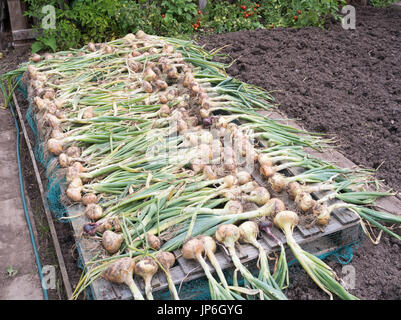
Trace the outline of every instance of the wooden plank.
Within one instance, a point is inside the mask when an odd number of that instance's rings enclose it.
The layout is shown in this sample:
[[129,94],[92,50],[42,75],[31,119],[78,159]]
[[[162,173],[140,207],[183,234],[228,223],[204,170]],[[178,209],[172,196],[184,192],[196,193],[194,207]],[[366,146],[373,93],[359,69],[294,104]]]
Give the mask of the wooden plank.
[[38,36],[39,32],[33,29],[22,29],[18,30],[12,31],[13,40],[15,41],[24,40],[29,40],[34,39]]
[[22,4],[20,0],[7,0],[8,6],[10,21],[12,31],[20,30],[29,28],[28,19],[23,14],[23,8]]

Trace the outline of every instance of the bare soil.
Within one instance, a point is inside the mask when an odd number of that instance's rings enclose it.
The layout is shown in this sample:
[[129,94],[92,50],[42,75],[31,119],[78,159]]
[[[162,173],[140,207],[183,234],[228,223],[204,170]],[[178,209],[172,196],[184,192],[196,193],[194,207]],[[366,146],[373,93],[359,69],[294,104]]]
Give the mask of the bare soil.
[[[396,191],[401,191],[401,10],[391,8],[377,9],[369,7],[356,7],[356,30],[344,30],[339,22],[333,22],[324,30],[312,27],[300,29],[281,29],[246,31],[203,37],[197,40],[208,49],[217,48],[228,45],[222,52],[236,60],[228,70],[229,75],[271,91],[282,111],[290,118],[299,119],[299,123],[310,131],[325,133],[336,138],[339,150],[359,166],[377,169],[377,176]],[[356,271],[356,288],[350,292],[363,299],[401,299],[401,282],[399,278],[401,270],[401,242],[384,235],[380,244],[376,246],[366,239],[356,252],[351,264]],[[326,299],[326,297],[297,265],[291,268],[292,283],[286,295],[293,299]],[[339,263],[328,262],[340,276],[344,276],[346,272]]]

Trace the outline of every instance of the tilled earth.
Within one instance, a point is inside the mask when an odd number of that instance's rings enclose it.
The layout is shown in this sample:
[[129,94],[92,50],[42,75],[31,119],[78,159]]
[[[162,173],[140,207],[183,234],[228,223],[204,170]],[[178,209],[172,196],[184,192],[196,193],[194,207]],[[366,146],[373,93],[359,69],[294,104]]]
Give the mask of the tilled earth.
[[[359,166],[377,169],[377,176],[396,191],[401,191],[401,10],[392,8],[381,9],[358,7],[356,11],[356,30],[344,30],[339,22],[333,22],[324,30],[312,27],[301,29],[282,29],[245,31],[202,37],[197,40],[208,49],[217,48],[228,45],[222,52],[230,55],[235,61],[228,71],[231,76],[271,91],[282,111],[290,118],[299,119],[299,123],[308,130],[324,133],[336,137],[339,150]],[[362,299],[401,299],[401,282],[399,278],[401,270],[401,242],[384,235],[380,244],[375,246],[366,240],[356,252],[351,264],[355,269],[356,280],[355,287],[351,292]],[[325,299],[326,297],[298,266],[291,268],[292,283],[286,295],[293,299]],[[341,277],[350,272],[338,263],[328,262]]]

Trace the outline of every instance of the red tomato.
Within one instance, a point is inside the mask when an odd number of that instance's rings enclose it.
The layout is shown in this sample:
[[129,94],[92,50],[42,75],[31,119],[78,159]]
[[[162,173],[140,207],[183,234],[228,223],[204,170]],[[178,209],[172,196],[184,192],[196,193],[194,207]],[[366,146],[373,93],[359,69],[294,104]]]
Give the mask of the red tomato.
[[296,21],[298,20],[298,16],[295,15],[294,18],[295,22]]
[[246,6],[241,6],[241,9],[246,10]]
[[300,10],[297,11],[299,15],[300,14],[303,12]]
[[248,18],[250,16],[246,13],[244,14],[245,18]]
[[161,18],[165,18],[165,14],[160,15],[163,17]]
[[199,14],[197,15],[199,15],[203,14],[202,13],[199,9],[197,13]]

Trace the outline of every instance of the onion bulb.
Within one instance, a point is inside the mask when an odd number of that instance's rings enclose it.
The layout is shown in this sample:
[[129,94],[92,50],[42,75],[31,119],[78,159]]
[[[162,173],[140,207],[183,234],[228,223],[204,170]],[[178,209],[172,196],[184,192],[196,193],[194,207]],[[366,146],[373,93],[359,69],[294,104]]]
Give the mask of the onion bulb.
[[37,63],[41,61],[42,59],[40,55],[35,53],[35,54],[32,55],[30,59],[31,61]]
[[294,181],[293,181],[289,183],[287,187],[287,192],[289,196],[290,199],[294,201],[298,193],[302,192],[302,188],[300,184],[298,182]]
[[85,213],[88,218],[94,221],[96,221],[103,217],[103,210],[101,206],[97,204],[93,203],[91,203],[86,206]]
[[52,153],[57,156],[61,154],[63,150],[63,145],[61,141],[53,138],[52,138],[47,141],[47,149]]
[[143,278],[145,283],[145,290],[146,296],[148,300],[153,300],[151,284],[151,281],[153,276],[158,270],[158,264],[152,258],[148,257],[143,259],[136,263],[135,269],[135,273]]
[[103,234],[102,239],[102,243],[104,248],[105,248],[108,253],[113,254],[119,251],[121,246],[124,241],[124,238],[122,234],[118,234],[110,230],[106,230]]
[[316,220],[319,225],[324,226],[328,225],[330,221],[330,217],[331,213],[329,208],[325,205],[323,204],[315,203],[315,204],[312,209],[313,214],[315,215],[317,220]]
[[175,259],[174,255],[170,252],[161,251],[156,254],[156,258],[160,264],[161,264],[165,271],[169,288],[169,289],[173,296],[175,300],[179,300],[179,297],[175,286],[171,276],[170,269],[174,264],[175,263]]
[[150,233],[147,233],[147,242],[150,248],[151,248],[156,251],[160,249],[161,245],[161,240],[156,236]]
[[215,233],[215,237],[218,242],[222,243],[228,248],[233,248],[235,247],[235,243],[239,240],[240,236],[240,231],[238,227],[232,224],[224,224],[219,227]]
[[312,197],[310,193],[306,192],[302,192],[298,193],[295,199],[295,202],[300,209],[305,212],[306,212],[314,206],[315,202]]
[[246,184],[252,180],[251,175],[246,171],[239,171],[236,175],[237,178],[240,185]]
[[82,203],[86,206],[90,204],[94,204],[98,202],[98,198],[97,198],[96,194],[92,193],[86,193],[82,198]]
[[256,241],[257,243],[258,227],[257,223],[251,221],[247,221],[242,223],[239,227],[240,235],[240,241],[250,244],[255,244]]
[[107,268],[102,274],[103,278],[109,281],[120,284],[126,284],[130,289],[132,293],[135,300],[145,300],[135,283],[133,279],[133,274],[135,267],[135,263],[133,259],[128,257],[118,259],[110,265]]
[[270,194],[266,188],[262,187],[259,187],[252,191],[251,191],[250,195],[245,198],[248,201],[256,203],[258,206],[262,206],[266,204],[270,199]]
[[278,173],[277,173],[270,177],[269,179],[269,183],[274,191],[278,193],[282,192],[286,187],[287,186],[287,182],[284,176]]

